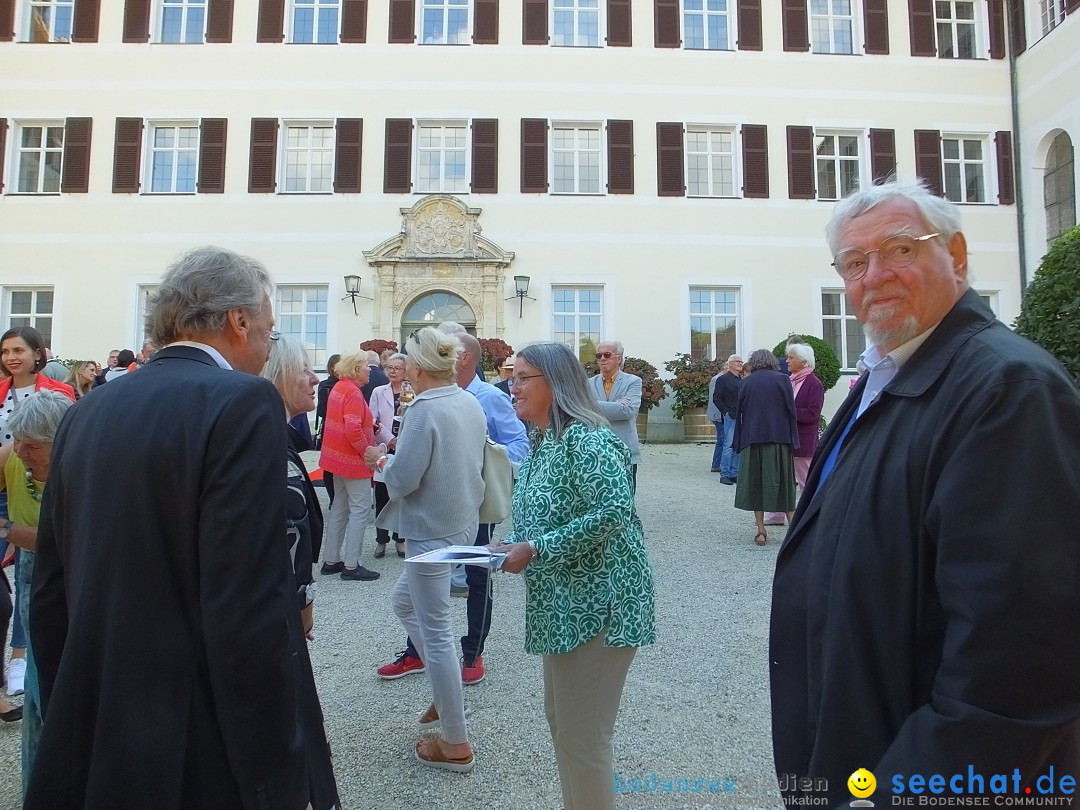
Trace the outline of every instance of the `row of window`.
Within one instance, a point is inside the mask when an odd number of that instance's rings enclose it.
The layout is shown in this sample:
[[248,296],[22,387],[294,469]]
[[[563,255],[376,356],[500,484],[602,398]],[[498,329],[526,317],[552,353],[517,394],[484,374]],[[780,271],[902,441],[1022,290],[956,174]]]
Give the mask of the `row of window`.
[[[916,166],[906,169],[897,165],[894,130],[790,126],[786,128],[789,198],[836,200],[888,175],[917,174],[944,197],[959,203],[1014,203],[1011,133],[944,133],[933,130],[914,130]],[[383,193],[498,193],[499,120],[386,119]],[[569,195],[632,194],[635,190],[634,122],[626,120],[575,122],[521,119],[521,193]],[[224,193],[227,119],[165,120],[118,118],[115,123],[113,193],[173,194]],[[249,193],[308,194],[360,193],[363,119],[311,120],[251,119]],[[657,122],[657,194],[666,197],[764,198],[770,195],[767,126],[754,124],[726,125]],[[0,121],[0,189],[9,194],[88,193],[92,119],[70,118],[63,121]],[[9,139],[11,183],[4,184],[4,152]]]
[[[1024,14],[1021,0],[907,0],[911,55],[967,59],[1005,57],[1006,16],[1016,53],[1024,49]],[[781,16],[785,50],[830,54],[889,54],[888,0],[786,0],[764,4],[767,11]],[[654,47],[702,50],[762,50],[762,0],[653,0]],[[523,0],[522,44],[573,47],[632,46],[630,0]],[[499,40],[499,0],[390,0],[388,42],[439,45],[497,44]],[[367,0],[260,0],[256,41],[308,44],[364,43],[367,39]],[[123,41],[197,44],[233,41],[233,0],[125,0]],[[33,42],[97,42],[100,0],[0,0],[0,39]],[[1080,9],[1080,0],[1040,0],[1040,20],[1044,33],[1060,23],[1066,13]]]

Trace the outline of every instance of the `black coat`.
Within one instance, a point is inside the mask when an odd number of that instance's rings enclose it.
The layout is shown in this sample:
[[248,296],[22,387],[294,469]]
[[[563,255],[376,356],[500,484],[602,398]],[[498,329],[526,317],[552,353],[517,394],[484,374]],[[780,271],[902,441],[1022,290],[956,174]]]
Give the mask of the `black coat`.
[[309,715],[315,692],[300,621],[294,576],[284,541],[285,415],[280,395],[267,380],[218,367],[206,352],[192,346],[162,348],[141,371],[116,379],[70,409],[56,437],[38,534],[30,629],[39,674],[44,726],[25,805],[26,810],[93,808],[179,810],[213,808],[302,810],[311,798],[313,776],[330,770],[328,751],[312,754],[308,731],[322,720]]
[[313,449],[321,450],[323,432],[325,421],[327,404],[330,393],[339,380],[337,376],[331,374],[325,379],[319,382],[317,389],[317,400],[315,424],[315,435],[313,439]]
[[724,419],[734,418],[737,406],[740,381],[740,377],[732,372],[728,371],[718,376],[713,391],[713,403]]
[[378,365],[369,365],[370,372],[368,382],[361,387],[362,394],[366,403],[370,403],[371,395],[374,389],[383,385],[389,384],[389,379]]
[[822,466],[857,408],[866,382],[861,380],[834,417],[815,458],[791,528],[778,554],[773,590],[770,643],[773,744],[777,773],[828,779],[829,807],[851,799],[845,780],[859,766],[871,770],[878,782],[877,807],[889,802],[892,775],[976,773],[1009,775],[1018,767],[1026,784],[1055,765],[1056,777],[1080,772],[1080,534],[1062,520],[1080,506],[1080,393],[1056,360],[997,321],[975,293],[968,291],[851,428],[830,476],[819,489]]

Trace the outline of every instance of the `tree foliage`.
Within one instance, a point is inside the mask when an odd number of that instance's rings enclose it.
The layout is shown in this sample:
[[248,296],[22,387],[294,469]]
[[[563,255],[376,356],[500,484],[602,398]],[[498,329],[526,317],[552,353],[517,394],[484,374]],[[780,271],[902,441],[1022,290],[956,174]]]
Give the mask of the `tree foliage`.
[[791,341],[807,344],[814,350],[815,360],[814,374],[822,383],[825,390],[830,390],[840,378],[840,361],[832,347],[823,340],[814,336],[791,334],[774,347],[773,354],[778,358],[786,357],[786,345]]
[[1059,360],[1074,379],[1080,385],[1080,225],[1059,237],[1051,246],[1026,291],[1019,315],[1013,324],[1016,332],[1040,345]]

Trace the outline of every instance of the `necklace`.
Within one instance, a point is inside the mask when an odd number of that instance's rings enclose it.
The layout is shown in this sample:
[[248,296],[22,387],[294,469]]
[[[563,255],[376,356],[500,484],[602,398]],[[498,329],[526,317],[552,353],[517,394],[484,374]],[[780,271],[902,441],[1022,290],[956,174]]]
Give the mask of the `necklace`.
[[38,488],[37,482],[34,479],[31,471],[27,469],[25,478],[27,491],[34,502],[40,502],[42,498],[42,490]]

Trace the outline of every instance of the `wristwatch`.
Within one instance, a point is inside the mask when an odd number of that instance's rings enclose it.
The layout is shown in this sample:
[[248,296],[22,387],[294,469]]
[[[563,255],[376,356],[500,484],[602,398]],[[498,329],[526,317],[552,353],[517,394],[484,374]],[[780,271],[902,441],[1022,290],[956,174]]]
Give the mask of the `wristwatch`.
[[14,521],[10,520],[5,520],[0,529],[0,541],[6,541],[9,535],[10,529],[14,525]]

